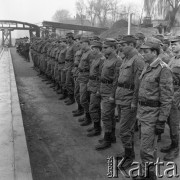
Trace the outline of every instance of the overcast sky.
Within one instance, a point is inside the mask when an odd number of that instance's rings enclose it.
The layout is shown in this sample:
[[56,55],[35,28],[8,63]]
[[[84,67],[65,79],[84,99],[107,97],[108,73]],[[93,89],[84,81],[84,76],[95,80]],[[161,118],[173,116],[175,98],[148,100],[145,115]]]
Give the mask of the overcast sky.
[[[27,22],[36,24],[42,22],[43,20],[47,20],[51,21],[53,16],[56,11],[56,10],[63,9],[67,9],[71,13],[72,17],[75,16],[76,12],[75,14],[76,9],[75,4],[76,0],[0,0],[0,20],[14,20]],[[118,2],[127,3],[125,4],[131,3],[142,4],[142,0],[118,0]]]
[[0,19],[9,20],[16,20],[28,22],[33,23],[38,23],[43,21],[44,20],[51,20],[52,17],[56,11],[56,10],[61,9],[68,9],[72,15],[75,15],[75,4],[76,0],[0,0]]

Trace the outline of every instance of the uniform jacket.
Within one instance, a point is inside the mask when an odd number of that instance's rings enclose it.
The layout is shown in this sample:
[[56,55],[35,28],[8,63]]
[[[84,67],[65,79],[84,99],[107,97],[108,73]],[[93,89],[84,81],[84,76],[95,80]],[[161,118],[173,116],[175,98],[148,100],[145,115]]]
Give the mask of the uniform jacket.
[[74,62],[74,66],[72,70],[73,76],[74,77],[78,77],[79,72],[78,67],[78,66],[80,62],[81,57],[83,53],[81,49],[80,49],[76,52]]
[[109,84],[103,83],[101,83],[100,88],[100,94],[103,96],[108,96],[113,98],[115,97],[115,93],[117,85],[117,80],[119,72],[119,67],[120,67],[122,63],[122,59],[115,54],[112,54],[104,61],[101,74],[101,81],[104,80],[111,81],[113,82]]
[[176,106],[178,106],[180,102],[180,55],[178,56],[176,56],[171,59],[168,65],[169,65],[170,68],[173,74],[173,78],[174,90],[174,102]]
[[173,82],[172,73],[170,69],[167,64],[163,62],[160,58],[158,58],[150,65],[146,65],[140,77],[141,83],[140,82],[139,93],[139,101],[145,101],[149,100],[159,102],[161,106],[157,107],[153,107],[143,106],[139,105],[138,111],[139,117],[140,118],[142,119],[155,118],[160,121],[166,121],[169,115],[172,104],[173,96]]
[[116,91],[115,100],[116,98],[116,103],[125,106],[130,106],[131,104],[132,103],[137,106],[138,98],[139,81],[139,77],[144,67],[144,63],[142,55],[140,55],[136,49],[134,49],[129,53],[129,57],[125,57],[119,70],[118,84],[126,84],[135,88],[130,88],[129,89],[122,87],[117,87]]
[[67,49],[67,47],[65,46],[61,48],[58,58],[58,62],[61,64],[65,62],[65,58]]
[[[80,60],[78,67],[79,72],[78,77],[79,80],[84,82],[88,82],[89,78],[89,74],[90,66],[92,59],[93,58],[92,53],[90,49],[87,49],[85,52],[84,50]],[[85,71],[86,72],[81,72],[81,71]]]
[[66,62],[65,60],[65,69],[71,68],[72,67],[74,63],[74,59],[76,51],[77,51],[77,47],[76,44],[72,43],[74,44],[72,44],[68,46],[67,47],[65,58]]
[[94,57],[92,60],[92,61],[90,65],[90,77],[93,77],[98,79],[94,80],[89,79],[88,86],[88,90],[94,93],[98,92],[97,91],[99,92],[100,90],[100,86],[101,80],[100,82],[102,68],[103,66],[104,60],[105,62],[105,57],[101,54],[103,53],[100,53],[95,56]]

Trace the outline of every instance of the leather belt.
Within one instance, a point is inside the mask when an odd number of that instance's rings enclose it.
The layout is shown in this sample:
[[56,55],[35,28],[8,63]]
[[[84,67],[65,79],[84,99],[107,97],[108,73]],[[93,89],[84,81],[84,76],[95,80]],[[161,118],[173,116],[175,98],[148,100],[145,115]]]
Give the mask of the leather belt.
[[80,73],[85,72],[89,72],[89,69],[79,69],[79,72],[82,72]]
[[143,106],[156,107],[160,107],[160,102],[158,101],[146,100],[148,101],[139,101],[139,105]]
[[71,60],[67,59],[64,61],[69,62],[73,62],[73,60],[69,59]]
[[118,86],[121,87],[126,88],[124,89],[134,90],[134,85],[132,84],[122,83],[118,83]]
[[90,80],[94,80],[99,81],[99,77],[94,76],[90,76],[89,78]]
[[174,81],[173,80],[173,85],[180,86],[180,82]]
[[106,84],[112,84],[113,82],[113,80],[109,80],[101,79],[101,83]]

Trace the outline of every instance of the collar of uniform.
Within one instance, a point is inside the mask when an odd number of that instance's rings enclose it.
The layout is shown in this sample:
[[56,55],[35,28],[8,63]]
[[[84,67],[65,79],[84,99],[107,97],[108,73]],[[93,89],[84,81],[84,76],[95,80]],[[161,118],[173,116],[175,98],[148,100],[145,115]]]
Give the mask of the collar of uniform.
[[86,48],[88,49],[84,49],[83,52],[85,53],[91,50],[90,48]]
[[102,57],[102,53],[100,51],[97,55],[97,59],[98,58]]
[[107,58],[110,60],[114,58],[115,57],[116,57],[115,53],[111,53],[109,57]]
[[161,59],[160,61],[160,58],[157,58],[157,59],[153,61],[150,65],[150,67],[157,67],[160,63]]
[[138,51],[134,48],[129,52],[128,57],[128,59],[130,59],[137,54],[138,54]]
[[177,56],[176,54],[175,59],[179,59],[180,58],[180,54],[178,55]]

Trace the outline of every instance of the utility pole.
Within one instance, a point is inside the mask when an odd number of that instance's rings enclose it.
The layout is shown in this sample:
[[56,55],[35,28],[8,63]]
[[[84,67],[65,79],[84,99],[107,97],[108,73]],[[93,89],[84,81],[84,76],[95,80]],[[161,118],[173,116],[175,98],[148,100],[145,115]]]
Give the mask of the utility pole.
[[132,34],[131,33],[131,29],[132,15],[135,13],[129,13],[128,16],[128,35]]

